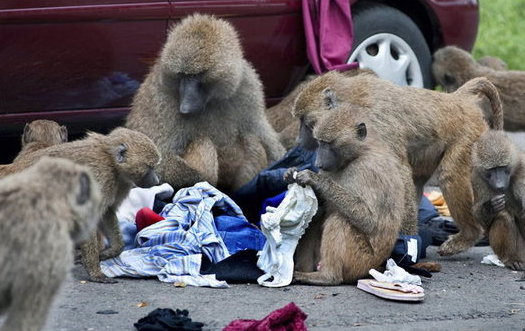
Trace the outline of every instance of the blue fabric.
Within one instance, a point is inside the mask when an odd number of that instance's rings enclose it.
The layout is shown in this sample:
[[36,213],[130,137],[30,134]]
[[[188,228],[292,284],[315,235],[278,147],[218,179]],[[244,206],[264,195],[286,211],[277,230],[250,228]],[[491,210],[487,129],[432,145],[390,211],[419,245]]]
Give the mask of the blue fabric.
[[429,220],[436,217],[439,217],[439,214],[436,208],[432,204],[427,197],[423,195],[420,202],[418,214],[417,219],[418,217],[418,222],[421,223]]
[[269,206],[277,208],[284,199],[287,191],[285,191],[273,197],[268,198],[263,201],[262,206],[260,213],[261,215],[265,213],[266,213],[266,208]]
[[[426,258],[426,247],[423,247],[423,241],[419,235],[399,235],[393,250],[391,254],[392,259],[399,265],[411,265],[418,262],[422,258]],[[417,243],[417,251],[413,253],[415,256],[411,255],[408,248],[408,242],[411,240],[415,240]],[[415,258],[415,261],[412,259]]]
[[215,225],[219,234],[224,242],[230,254],[233,255],[239,251],[249,249],[258,251],[262,249],[266,241],[266,238],[258,228],[247,222],[245,218],[241,218],[227,215],[222,215],[215,218]]
[[257,222],[259,221],[258,217],[262,204],[265,199],[281,193],[287,189],[287,184],[283,178],[284,174],[288,168],[296,167],[300,170],[304,170],[308,169],[316,172],[319,170],[314,166],[316,154],[316,151],[309,151],[297,146],[288,151],[281,159],[275,162],[265,169],[250,181],[234,193],[233,198],[242,208],[245,213],[252,221]]
[[[193,187],[181,189],[174,196],[173,203],[167,204],[160,215],[167,218],[145,228],[136,235],[135,242],[138,248],[125,251],[117,258],[109,259],[101,263],[102,272],[110,277],[124,276],[135,277],[152,276],[156,275],[161,281],[170,282],[182,282],[190,285],[201,286],[226,287],[226,283],[217,281],[213,275],[200,275],[202,253],[214,264],[228,257],[230,253],[217,228],[214,216],[229,216],[236,220],[237,228],[241,228],[240,221],[249,225],[240,208],[227,196],[206,182],[196,183]],[[247,241],[239,242],[235,235],[231,235],[232,240],[228,239],[232,247],[241,248]],[[221,229],[227,228],[228,224],[223,217],[221,224]],[[251,231],[259,231],[253,227]],[[229,218],[230,225],[234,222]]]

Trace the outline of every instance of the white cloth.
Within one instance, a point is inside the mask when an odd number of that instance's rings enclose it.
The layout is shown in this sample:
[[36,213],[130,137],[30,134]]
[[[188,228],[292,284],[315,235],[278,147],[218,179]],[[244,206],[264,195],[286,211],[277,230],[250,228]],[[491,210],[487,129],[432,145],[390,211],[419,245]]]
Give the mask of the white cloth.
[[[292,281],[294,265],[293,258],[294,253],[299,240],[304,233],[310,222],[317,211],[318,205],[317,199],[313,190],[308,186],[303,188],[299,185],[294,183],[289,185],[285,198],[277,208],[267,207],[266,213],[261,216],[261,225],[262,231],[267,239],[266,243],[259,255],[257,266],[266,273],[257,279],[258,283],[263,286],[270,287],[280,287],[289,285]],[[272,276],[274,281],[268,281]]]
[[169,184],[165,183],[158,186],[154,186],[150,188],[132,188],[126,199],[122,202],[117,211],[117,219],[120,221],[126,221],[135,223],[136,212],[145,207],[151,208],[152,210],[156,194],[162,194],[162,196],[171,197],[175,191]]
[[421,285],[421,279],[418,275],[413,275],[409,273],[395,263],[393,259],[387,259],[386,270],[383,274],[374,269],[369,270],[370,275],[375,279],[380,282],[401,283],[412,284],[417,285]]
[[500,261],[499,257],[495,254],[491,254],[484,257],[483,258],[481,262],[483,264],[491,265],[495,265],[501,267],[505,267],[505,265]]

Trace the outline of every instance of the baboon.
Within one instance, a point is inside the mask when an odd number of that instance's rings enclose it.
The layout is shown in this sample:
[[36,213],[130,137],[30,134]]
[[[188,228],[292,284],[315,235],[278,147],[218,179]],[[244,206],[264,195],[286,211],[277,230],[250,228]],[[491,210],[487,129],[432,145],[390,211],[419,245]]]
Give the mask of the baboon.
[[371,127],[366,124],[368,120],[357,106],[343,105],[336,111],[328,113],[320,119],[314,130],[314,136],[320,142],[317,151],[316,165],[320,170],[318,174],[308,170],[292,174],[290,169],[285,175],[287,181],[296,182],[301,185],[310,185],[326,208],[321,243],[321,266],[318,272],[294,272],[295,281],[316,285],[338,285],[342,283],[352,283],[367,275],[370,269],[379,267],[390,255],[398,235],[405,213],[403,204],[405,191],[401,173],[407,170],[397,156],[377,136]]
[[505,130],[510,131],[525,130],[525,71],[496,70],[477,64],[469,53],[459,48],[451,46],[447,46],[435,52],[433,64],[433,73],[437,82],[450,92],[455,90],[469,80],[476,77],[486,77],[496,86],[502,101],[504,113],[504,126]]
[[507,70],[508,68],[507,64],[502,59],[495,57],[489,56],[480,57],[477,61],[478,64],[488,67],[494,70]]
[[483,134],[474,145],[472,155],[472,185],[474,194],[473,215],[481,223],[487,233],[491,247],[505,265],[514,270],[525,270],[525,168],[524,155],[520,153],[503,131],[490,130]]
[[112,283],[117,282],[103,275],[100,268],[100,259],[105,259],[117,256],[122,250],[124,246],[115,212],[134,185],[141,187],[150,187],[159,183],[154,167],[159,163],[160,155],[154,143],[146,136],[139,132],[124,128],[117,128],[107,135],[90,133],[84,139],[53,146],[33,152],[19,161],[8,166],[11,173],[16,172],[27,167],[43,156],[63,157],[88,166],[92,171],[94,176],[101,188],[103,199],[101,207],[103,217],[99,226],[102,232],[109,240],[110,246],[101,253],[98,235],[94,233],[87,242],[81,245],[82,261],[89,275],[90,281]]
[[251,64],[244,59],[237,32],[227,21],[210,16],[195,14],[184,19],[172,28],[159,57],[134,98],[132,109],[127,119],[126,126],[146,134],[157,144],[163,157],[159,169],[160,177],[176,188],[190,186],[204,179],[229,193],[236,190],[251,179],[270,162],[277,160],[284,154],[284,149],[265,115],[263,91],[261,82]]
[[19,330],[30,331],[43,329],[51,303],[63,281],[67,276],[73,264],[73,246],[84,240],[93,232],[100,216],[101,191],[88,167],[76,164],[69,160],[45,157],[29,168],[0,180],[0,232],[2,236],[0,243],[0,314],[6,313],[7,317],[0,330],[7,331]]
[[301,120],[300,141],[305,148],[316,148],[317,142],[312,137],[312,131],[319,117],[333,109],[342,101],[363,107],[381,139],[394,151],[405,165],[409,165],[412,170],[412,177],[416,187],[416,192],[413,203],[419,201],[425,183],[435,171],[442,191],[451,212],[461,230],[458,234],[450,237],[439,249],[441,255],[450,255],[458,253],[471,247],[481,236],[482,230],[472,216],[472,192],[470,180],[471,148],[476,139],[489,128],[478,105],[478,94],[485,95],[492,103],[494,116],[490,118],[492,128],[502,128],[502,114],[501,105],[496,89],[486,78],[477,78],[470,81],[453,94],[411,87],[402,87],[370,75],[363,75],[347,78],[335,72],[330,72],[312,81],[298,96],[293,111],[294,115]]
[[28,153],[54,145],[64,143],[68,141],[68,132],[66,126],[61,126],[56,122],[49,120],[36,120],[25,125],[21,140],[21,144],[22,148],[20,152],[13,162],[15,162]]
[[[297,139],[299,132],[300,124],[297,118],[293,117],[291,112],[293,108],[294,101],[298,95],[307,84],[317,76],[313,75],[308,75],[303,82],[302,82],[279,103],[276,105],[267,109],[266,113],[269,121],[272,126],[279,135],[280,140],[286,149],[290,149],[297,144]],[[375,75],[375,73],[368,69],[363,69],[355,68],[341,73],[345,76],[350,77],[361,74],[368,74]]]

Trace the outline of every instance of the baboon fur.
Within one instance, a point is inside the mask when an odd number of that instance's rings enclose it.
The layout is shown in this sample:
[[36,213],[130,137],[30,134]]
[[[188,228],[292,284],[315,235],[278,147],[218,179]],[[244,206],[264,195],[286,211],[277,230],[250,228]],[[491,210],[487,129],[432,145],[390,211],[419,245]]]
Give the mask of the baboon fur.
[[52,302],[63,281],[67,276],[73,264],[73,247],[92,233],[100,217],[101,192],[88,167],[79,165],[69,160],[54,158],[43,158],[33,166],[23,171],[0,180],[0,232],[2,236],[0,243],[0,314],[8,314],[0,330],[7,331],[19,330],[28,331],[42,330]]
[[40,149],[59,144],[64,143],[68,141],[68,132],[66,126],[61,126],[54,121],[48,120],[36,120],[25,125],[21,140],[21,150],[17,157],[14,159],[14,163],[26,154],[33,152]]
[[[525,270],[525,162],[524,154],[520,153],[503,131],[489,130],[481,136],[474,146],[472,156],[472,183],[474,195],[473,215],[481,222],[487,233],[491,247],[503,263],[508,267],[515,270]],[[497,192],[488,184],[487,172],[497,167],[506,167],[510,177],[509,184],[503,191]],[[499,195],[503,195],[504,209],[500,211],[493,210],[490,201]]]
[[[281,142],[286,149],[290,149],[296,145],[300,127],[298,119],[292,116],[293,103],[298,95],[307,84],[317,76],[313,75],[309,75],[298,85],[278,104],[267,109],[266,112],[269,122],[278,134]],[[375,73],[368,69],[363,69],[356,68],[341,73],[346,77],[350,77],[361,74],[368,74],[375,75]]]
[[490,56],[484,56],[477,60],[477,63],[483,66],[488,67],[494,70],[507,70],[508,68],[506,62],[499,58]]
[[525,71],[495,70],[489,67],[478,64],[469,53],[459,48],[452,46],[448,46],[435,52],[433,64],[433,73],[437,82],[450,92],[455,90],[467,81],[476,77],[486,77],[496,86],[502,101],[504,113],[504,126],[505,130],[510,131],[525,130]]
[[470,181],[471,159],[471,147],[488,126],[477,103],[479,93],[490,99],[494,114],[491,118],[491,127],[499,129],[502,125],[502,116],[501,103],[495,88],[486,78],[478,78],[470,81],[457,91],[451,94],[411,87],[402,87],[370,75],[363,75],[347,78],[335,72],[330,72],[312,81],[298,96],[293,111],[294,116],[300,119],[305,126],[315,128],[316,121],[333,106],[327,107],[327,103],[347,102],[364,108],[379,137],[395,152],[403,163],[411,167],[416,193],[412,203],[417,205],[422,193],[424,184],[436,170],[439,184],[450,210],[460,229],[459,233],[449,238],[439,249],[441,255],[452,255],[468,249],[481,237],[482,229],[472,216],[472,190]]
[[100,225],[102,231],[109,241],[110,247],[100,252],[99,236],[95,233],[81,246],[82,262],[88,272],[90,281],[103,282],[116,282],[102,274],[99,264],[101,260],[117,256],[122,250],[124,246],[116,216],[116,209],[126,197],[133,186],[148,187],[159,184],[153,169],[159,163],[160,155],[154,143],[145,134],[124,128],[117,128],[107,135],[103,135],[96,133],[90,133],[84,139],[53,146],[33,152],[18,162],[9,165],[8,172],[13,173],[29,166],[43,156],[63,157],[87,166],[91,169],[96,180],[101,188],[103,199],[101,206],[102,219]]
[[[258,76],[251,64],[244,59],[237,33],[227,21],[210,16],[197,14],[188,17],[172,28],[157,61],[134,97],[132,109],[127,119],[126,127],[146,133],[157,145],[163,156],[159,169],[160,177],[175,188],[190,186],[204,179],[227,192],[234,191],[250,180],[268,164],[280,158],[284,153],[284,149],[265,115],[263,88]],[[196,79],[201,89],[192,90],[193,93],[202,93],[205,100],[190,100],[195,103],[203,102],[202,112],[184,113],[187,97],[181,92],[183,79]]]
[[[320,169],[318,174],[308,170],[298,172],[295,181],[301,185],[310,185],[326,207],[321,243],[321,266],[319,271],[307,273],[294,272],[295,281],[316,285],[338,285],[342,283],[354,283],[359,279],[366,276],[371,268],[378,268],[390,255],[398,235],[405,213],[403,206],[399,201],[404,201],[404,184],[401,174],[404,167],[397,156],[378,138],[370,126],[366,126],[365,138],[360,135],[357,128],[369,122],[363,113],[354,106],[350,106],[351,110],[345,109],[332,112],[323,116],[314,129],[314,137],[327,145],[330,153],[335,155],[337,166],[324,171],[322,164],[316,161]],[[318,157],[322,155],[318,149]]]

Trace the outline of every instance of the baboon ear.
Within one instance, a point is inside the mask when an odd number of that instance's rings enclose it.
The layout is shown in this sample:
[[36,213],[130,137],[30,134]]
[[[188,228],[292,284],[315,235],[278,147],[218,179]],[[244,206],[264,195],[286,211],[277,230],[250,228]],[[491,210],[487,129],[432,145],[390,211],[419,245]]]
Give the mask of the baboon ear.
[[333,109],[337,107],[338,105],[337,95],[336,95],[335,91],[329,88],[327,88],[323,90],[324,100],[325,105],[327,108],[328,109]]
[[26,144],[30,142],[29,139],[31,129],[30,128],[29,123],[26,123],[24,127],[23,133],[22,138],[23,136],[23,143]]
[[115,157],[117,163],[123,163],[126,159],[126,155],[128,148],[125,144],[121,144],[117,147]]
[[60,129],[60,137],[63,143],[68,141],[68,131],[66,126],[61,126]]
[[356,131],[358,140],[362,140],[361,141],[365,139],[367,135],[367,131],[366,124],[364,123],[358,123],[356,127]]

